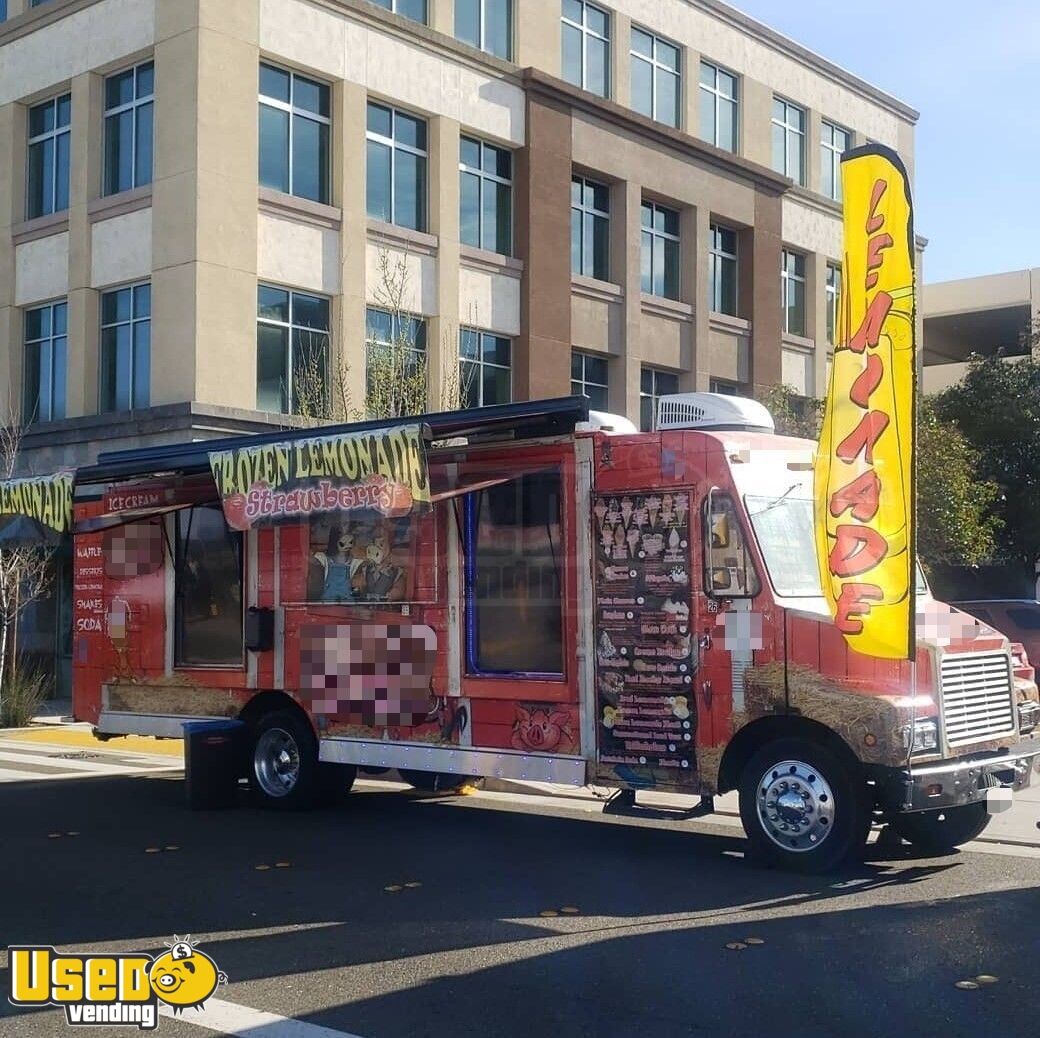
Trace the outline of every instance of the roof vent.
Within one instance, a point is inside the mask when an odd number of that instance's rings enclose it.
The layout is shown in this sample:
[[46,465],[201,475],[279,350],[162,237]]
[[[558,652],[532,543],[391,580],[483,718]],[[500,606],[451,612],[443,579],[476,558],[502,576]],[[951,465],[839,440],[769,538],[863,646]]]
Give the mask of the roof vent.
[[588,421],[576,424],[576,432],[588,432],[599,431],[609,434],[622,435],[633,434],[639,431],[635,425],[626,417],[606,412],[590,410]]
[[658,399],[657,429],[743,430],[773,433],[776,429],[773,420],[767,409],[760,403],[752,399],[736,396],[712,393],[684,393],[664,396]]

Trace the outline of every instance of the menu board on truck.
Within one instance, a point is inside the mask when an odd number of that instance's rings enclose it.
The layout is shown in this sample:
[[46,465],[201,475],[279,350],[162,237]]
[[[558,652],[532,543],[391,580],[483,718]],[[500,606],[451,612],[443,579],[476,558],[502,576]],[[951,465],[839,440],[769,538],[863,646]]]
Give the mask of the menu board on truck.
[[691,785],[696,777],[695,738],[696,714],[692,685],[696,659],[690,624],[690,498],[684,492],[597,495],[593,501],[595,553],[595,610],[598,774],[638,787]]

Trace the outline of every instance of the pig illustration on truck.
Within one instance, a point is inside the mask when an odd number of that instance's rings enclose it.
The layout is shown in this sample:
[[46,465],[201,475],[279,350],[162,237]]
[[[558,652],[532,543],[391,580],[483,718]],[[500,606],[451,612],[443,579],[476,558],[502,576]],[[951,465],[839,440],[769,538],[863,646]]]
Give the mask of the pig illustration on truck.
[[703,393],[663,398],[657,431],[641,434],[623,419],[588,412],[586,400],[569,398],[109,453],[75,475],[74,713],[104,735],[181,736],[184,722],[235,717],[247,724],[250,782],[261,804],[300,809],[351,783],[358,769],[392,769],[439,789],[478,775],[615,788],[612,810],[639,811],[638,791],[660,790],[699,796],[705,812],[715,794],[738,789],[743,825],[756,856],[798,869],[824,871],[862,852],[871,822],[883,819],[922,852],[954,847],[978,836],[987,824],[987,790],[1028,785],[1040,765],[1037,688],[1031,666],[1001,635],[918,590],[916,681],[910,663],[869,658],[847,648],[822,599],[813,533],[812,442],[776,436],[767,410],[753,401]]

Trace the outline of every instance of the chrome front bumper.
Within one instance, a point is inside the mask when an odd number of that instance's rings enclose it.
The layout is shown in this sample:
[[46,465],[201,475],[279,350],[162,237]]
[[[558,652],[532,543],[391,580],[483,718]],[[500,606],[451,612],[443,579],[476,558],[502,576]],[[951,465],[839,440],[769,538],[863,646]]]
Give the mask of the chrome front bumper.
[[1003,787],[1018,791],[1030,786],[1035,775],[1040,777],[1040,739],[1033,738],[1005,750],[912,766],[909,772],[904,768],[880,768],[874,776],[878,790],[880,806],[892,811],[905,812],[940,810],[973,803],[985,799],[990,788]]

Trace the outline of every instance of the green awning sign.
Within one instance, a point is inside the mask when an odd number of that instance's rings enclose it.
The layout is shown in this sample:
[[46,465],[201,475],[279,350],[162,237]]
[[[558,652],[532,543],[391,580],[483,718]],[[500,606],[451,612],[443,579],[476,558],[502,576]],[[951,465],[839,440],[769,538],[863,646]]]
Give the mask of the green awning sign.
[[74,474],[70,472],[62,472],[49,476],[6,480],[0,481],[0,516],[24,516],[57,533],[64,534],[70,531],[72,524],[72,511]]

